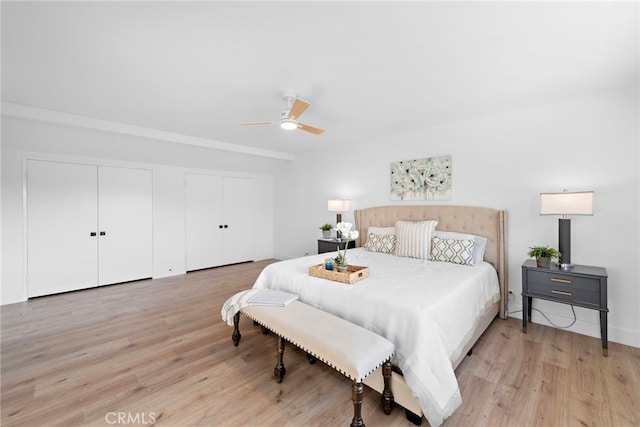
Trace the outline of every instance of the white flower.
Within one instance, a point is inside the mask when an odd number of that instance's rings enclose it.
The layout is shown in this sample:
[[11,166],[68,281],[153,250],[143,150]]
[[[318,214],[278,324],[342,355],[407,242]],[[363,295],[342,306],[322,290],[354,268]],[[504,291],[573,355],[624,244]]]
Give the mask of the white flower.
[[339,222],[336,226],[336,230],[340,232],[344,235],[347,235],[350,231],[353,226],[353,224],[348,222]]
[[342,237],[348,240],[354,240],[358,238],[360,233],[356,230],[351,230],[353,226],[353,224],[348,222],[341,222],[337,224],[336,229],[338,231],[342,234]]
[[354,224],[347,222],[341,222],[336,225],[336,230],[342,234],[342,236],[345,240],[345,247],[342,253],[338,247],[338,255],[335,260],[339,266],[346,266],[346,254],[350,240],[356,240],[359,236],[359,232],[356,230],[351,230]]

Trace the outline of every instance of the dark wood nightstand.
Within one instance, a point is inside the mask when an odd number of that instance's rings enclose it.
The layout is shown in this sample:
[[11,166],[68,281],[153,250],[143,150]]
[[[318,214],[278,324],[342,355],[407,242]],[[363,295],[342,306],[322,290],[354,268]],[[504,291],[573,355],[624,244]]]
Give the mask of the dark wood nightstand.
[[[345,241],[339,241],[336,239],[318,239],[318,254],[337,251],[339,246],[340,250],[343,250],[345,247]],[[348,249],[355,248],[355,240],[350,240],[348,245]]]
[[532,306],[532,298],[536,298],[598,310],[600,314],[600,325],[603,357],[608,355],[607,318],[608,309],[607,304],[607,272],[605,268],[579,265],[574,265],[570,270],[564,270],[553,264],[548,268],[537,268],[535,260],[529,259],[522,266],[522,295],[523,317],[523,332],[527,333],[527,325],[531,318]]

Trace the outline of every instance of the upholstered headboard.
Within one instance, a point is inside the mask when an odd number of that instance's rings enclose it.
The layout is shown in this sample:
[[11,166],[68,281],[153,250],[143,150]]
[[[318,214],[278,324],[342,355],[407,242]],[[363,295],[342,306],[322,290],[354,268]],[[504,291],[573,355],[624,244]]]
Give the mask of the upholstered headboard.
[[356,241],[356,246],[361,246],[366,242],[369,226],[394,226],[397,220],[409,221],[438,220],[436,230],[447,231],[455,231],[483,236],[488,239],[484,259],[495,267],[498,273],[501,291],[500,318],[507,318],[508,284],[507,280],[506,243],[506,230],[507,212],[488,208],[476,207],[441,205],[426,205],[424,206],[385,206],[375,207],[354,211],[356,228],[359,232],[359,237]]

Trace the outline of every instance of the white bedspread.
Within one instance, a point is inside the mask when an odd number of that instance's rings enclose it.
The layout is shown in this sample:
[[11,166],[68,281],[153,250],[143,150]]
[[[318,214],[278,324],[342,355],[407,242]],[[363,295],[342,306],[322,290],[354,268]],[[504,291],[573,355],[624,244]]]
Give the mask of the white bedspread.
[[336,254],[328,253],[289,260],[271,264],[264,269],[254,284],[254,288],[270,288],[298,294],[301,301],[336,315],[375,332],[393,342],[395,346],[394,363],[400,367],[408,385],[417,398],[424,413],[431,426],[439,426],[461,403],[461,397],[452,364],[477,326],[478,316],[489,306],[499,300],[499,285],[496,271],[489,263],[482,263],[471,267],[442,262],[434,262],[370,252],[360,248],[347,250],[348,264],[369,267],[369,277],[351,285],[309,276],[308,267]]

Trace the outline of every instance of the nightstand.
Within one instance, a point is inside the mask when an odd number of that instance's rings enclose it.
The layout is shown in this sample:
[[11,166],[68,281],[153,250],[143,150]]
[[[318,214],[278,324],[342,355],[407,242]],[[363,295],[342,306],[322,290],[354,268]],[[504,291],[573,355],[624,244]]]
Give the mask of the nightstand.
[[[339,241],[336,239],[318,239],[318,254],[329,252],[333,252],[338,250],[338,246],[342,251],[345,247],[345,241]],[[348,245],[348,249],[355,248],[355,240],[350,240]]]
[[575,265],[570,270],[563,270],[554,264],[548,268],[537,268],[535,260],[529,259],[522,266],[522,295],[523,317],[523,333],[527,333],[527,325],[531,318],[532,306],[532,299],[537,298],[596,310],[600,311],[600,325],[603,357],[608,355],[607,320],[607,272],[605,268],[591,266]]

